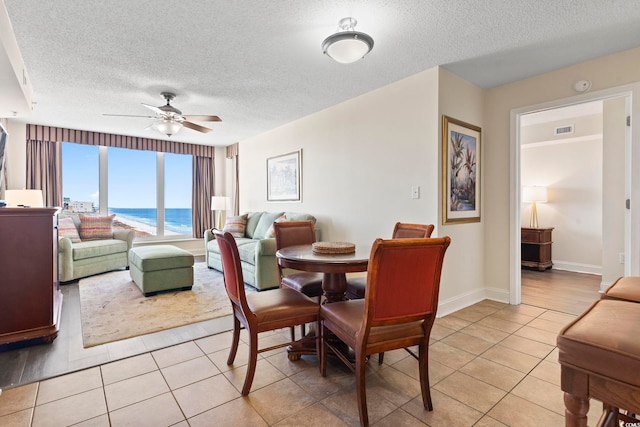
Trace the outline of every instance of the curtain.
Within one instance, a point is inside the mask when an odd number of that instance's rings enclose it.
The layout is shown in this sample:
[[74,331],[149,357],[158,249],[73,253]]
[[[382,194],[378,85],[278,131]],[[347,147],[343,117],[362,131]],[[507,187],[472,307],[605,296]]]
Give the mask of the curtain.
[[44,206],[62,206],[61,156],[61,146],[59,142],[46,140],[32,140],[28,138],[26,142],[27,169],[26,184],[26,189],[39,189],[43,191]]
[[193,156],[192,212],[193,238],[200,238],[204,236],[204,231],[213,227],[211,204],[211,198],[214,194],[214,184],[213,180],[214,174],[214,163],[213,158],[205,157]]
[[239,171],[238,167],[239,159],[239,145],[240,144],[236,143],[226,147],[226,158],[233,160],[232,164],[234,176],[233,190],[232,205],[233,215],[238,216],[239,214]]

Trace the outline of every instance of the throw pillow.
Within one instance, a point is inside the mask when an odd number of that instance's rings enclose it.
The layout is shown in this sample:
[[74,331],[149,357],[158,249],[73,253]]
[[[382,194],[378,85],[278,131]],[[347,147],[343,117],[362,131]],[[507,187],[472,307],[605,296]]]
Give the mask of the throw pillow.
[[112,239],[113,237],[112,224],[115,217],[115,214],[107,216],[94,216],[80,215],[80,236],[81,240],[93,240]]
[[[274,238],[275,236],[275,230],[272,222],[272,224],[271,225],[265,234],[265,238]],[[289,219],[287,219],[285,215],[282,215],[273,222],[284,222],[289,221]]]
[[77,243],[81,242],[81,240],[75,225],[72,218],[66,217],[63,218],[59,218],[58,223],[58,237],[64,237],[69,238],[72,243]]
[[225,225],[222,232],[228,232],[232,234],[235,238],[241,238],[245,236],[245,230],[247,222],[247,215],[246,215],[228,217],[226,220]]
[[284,212],[264,212],[261,216],[253,236],[254,239],[261,239],[266,238],[266,234],[269,229],[275,220],[284,214]]

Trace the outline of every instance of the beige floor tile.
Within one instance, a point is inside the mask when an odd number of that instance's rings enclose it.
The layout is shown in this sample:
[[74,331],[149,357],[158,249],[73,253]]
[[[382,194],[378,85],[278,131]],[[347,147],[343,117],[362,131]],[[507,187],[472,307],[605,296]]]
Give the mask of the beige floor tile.
[[403,409],[397,409],[374,425],[377,427],[417,427],[424,426],[427,424],[417,419],[411,415]]
[[510,334],[513,333],[522,327],[522,325],[518,323],[510,321],[491,315],[480,320],[477,324],[483,326],[499,330]]
[[246,398],[255,410],[271,425],[283,420],[295,414],[304,408],[310,406],[316,402],[314,398],[291,380],[287,378],[250,393]]
[[265,358],[268,362],[285,375],[289,376],[308,369],[311,368],[315,368],[318,373],[318,360],[316,356],[308,355],[303,356],[300,360],[294,361],[289,360],[285,349],[280,351],[281,352]]
[[492,316],[497,318],[524,325],[530,322],[536,318],[534,316],[530,316],[510,310],[503,309],[493,314]]
[[188,341],[188,342],[170,347],[155,351],[151,353],[157,364],[161,368],[202,356],[205,353],[192,341]]
[[101,370],[104,384],[107,385],[139,375],[159,369],[150,353],[144,353],[144,354],[106,364],[101,366]]
[[471,324],[472,322],[465,320],[452,316],[446,316],[441,318],[437,318],[434,323],[434,327],[435,325],[447,328],[452,330],[457,331]]
[[578,316],[552,311],[548,311],[539,316],[540,320],[541,319],[550,321],[562,324],[562,325],[566,325],[573,321]]
[[226,379],[223,375],[218,375],[173,391],[175,398],[186,417],[189,418],[209,410],[239,397],[240,393]]
[[483,354],[482,357],[492,361],[506,366],[524,373],[529,373],[540,361],[540,359],[508,348],[501,345],[497,345]]
[[501,345],[538,358],[545,358],[552,352],[555,347],[550,345],[519,336],[515,335],[511,335],[499,343]]
[[386,367],[366,377],[366,385],[367,391],[371,390],[399,407],[421,394],[421,388],[420,381],[409,376],[391,367]]
[[480,338],[493,343],[498,343],[510,335],[505,332],[489,327],[479,325],[478,323],[474,323],[462,329],[461,332],[465,332],[463,333]]
[[[237,350],[234,361],[232,365],[227,365],[227,362],[229,354],[229,349],[225,349],[208,354],[207,356],[216,366],[222,373],[238,367],[244,366],[248,363],[249,351],[248,345],[244,343],[240,343]],[[258,361],[263,357],[258,353]]]
[[555,349],[543,360],[550,362],[558,364],[559,363],[558,361],[559,351],[557,347],[553,348]]
[[482,413],[436,390],[432,390],[431,394],[433,406],[433,410],[429,411],[424,408],[421,397],[413,400],[401,408],[407,412],[430,426],[437,427],[467,427],[471,426],[482,417]]
[[486,414],[508,426],[529,427],[538,427],[542,426],[549,427],[561,427],[565,425],[564,417],[558,414],[519,397],[509,394]]
[[[73,427],[112,427],[109,419],[109,415],[104,414],[99,416],[79,423],[74,425]],[[177,425],[173,427],[178,427]]]
[[438,342],[430,346],[429,351],[429,358],[445,365],[453,369],[458,369],[460,368],[472,360],[476,356],[465,351],[441,342]]
[[487,309],[493,309],[497,310],[502,309],[506,307],[510,307],[508,303],[501,302],[488,299],[487,299],[480,301],[473,305],[476,309],[486,308]]
[[4,427],[30,427],[31,425],[32,417],[34,409],[32,408],[19,411],[10,413],[6,415],[0,416],[0,425]]
[[565,408],[564,401],[564,392],[556,385],[531,376],[528,376],[512,390],[512,394],[534,403],[545,408],[553,411],[560,415],[564,415]]
[[526,374],[503,365],[493,362],[482,357],[478,357],[460,369],[459,371],[470,376],[506,391],[510,391],[519,382],[524,378]]
[[110,411],[111,427],[122,427],[126,426],[137,427],[154,427],[171,426],[185,419],[181,411],[171,393],[166,393],[111,412]]
[[161,372],[165,379],[171,390],[173,390],[204,379],[220,374],[220,372],[210,359],[203,355],[203,356],[163,368]]
[[510,305],[506,304],[502,309],[504,311],[510,311],[534,317],[538,317],[547,311],[547,309],[542,308],[524,304],[514,305]]
[[38,388],[38,383],[33,383],[11,389],[3,390],[0,396],[0,417],[30,408],[34,407],[35,405]]
[[206,354],[213,353],[222,350],[229,349],[232,343],[232,332],[224,332],[222,333],[213,335],[196,340],[195,341],[196,345]]
[[[301,426],[310,427],[324,427],[328,426],[335,427],[342,427],[348,425],[335,415],[330,412],[325,406],[320,403],[315,404],[315,405],[305,408],[297,413],[275,424],[278,427],[297,427]],[[385,424],[376,423],[376,426]],[[396,427],[402,424],[395,424]]]
[[[270,384],[272,384],[287,377],[284,374],[264,359],[258,359],[253,380],[251,387],[251,391],[255,391]],[[223,374],[231,384],[235,386],[238,391],[241,391],[243,387],[247,372],[247,366],[242,366],[223,372]]]
[[[347,424],[353,426],[360,426],[356,391],[355,387],[350,387],[328,397],[321,402],[326,407],[335,415],[341,419]],[[370,424],[374,424],[387,416],[397,409],[398,406],[387,400],[371,389],[367,388],[366,393],[366,400],[369,422]]]
[[483,416],[475,425],[474,423],[474,427],[508,427],[502,423],[488,416]]
[[560,385],[561,371],[559,363],[554,363],[544,360],[539,364],[531,371],[530,376],[546,381],[555,385],[559,387]]
[[[456,371],[430,358],[429,363],[429,379],[432,386]],[[419,380],[419,376],[418,361],[412,357],[409,357],[391,366],[392,367],[408,375],[415,380]]]
[[446,327],[438,323],[437,323],[435,324],[434,324],[431,331],[430,336],[431,339],[440,340],[453,333],[457,331],[456,330]]
[[110,412],[123,407],[170,391],[163,377],[159,371],[155,371],[105,386],[104,391],[108,406]]
[[99,366],[89,369],[68,374],[40,382],[36,404],[39,405],[97,388],[102,388],[102,379]]
[[555,346],[557,342],[557,333],[552,332],[543,330],[538,328],[534,328],[530,326],[526,325],[514,333],[515,335],[527,338],[547,344],[553,346]]
[[472,306],[462,309],[448,315],[448,316],[452,316],[469,322],[475,322],[489,315],[486,311],[480,310],[476,310],[474,306]]
[[354,376],[351,372],[345,373],[336,373],[330,372],[324,377],[321,376],[317,367],[312,367],[299,372],[288,377],[306,392],[317,400],[320,400],[339,391],[344,387],[353,385],[355,380]]
[[551,332],[557,335],[565,325],[564,323],[559,323],[554,321],[537,318],[529,322],[527,326],[546,331]]
[[47,403],[43,405],[36,406],[34,413],[32,427],[44,426],[65,426],[75,424],[107,413],[107,409],[103,391],[100,387],[100,389],[95,389]]
[[442,342],[468,352],[477,355],[482,353],[494,345],[494,343],[485,340],[462,332],[457,332],[443,339]]
[[482,412],[486,412],[498,402],[502,398],[506,395],[506,391],[500,389],[463,373],[456,372],[434,386],[435,389],[473,408]]
[[214,426],[237,427],[244,427],[248,426],[255,427],[265,427],[268,425],[249,403],[248,399],[242,398],[237,398],[228,402],[188,419],[190,427],[209,427]]

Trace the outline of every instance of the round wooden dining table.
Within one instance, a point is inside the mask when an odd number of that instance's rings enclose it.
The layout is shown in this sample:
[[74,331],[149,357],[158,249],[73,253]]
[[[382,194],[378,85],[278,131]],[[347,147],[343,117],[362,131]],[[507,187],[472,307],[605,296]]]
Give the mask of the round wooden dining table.
[[314,252],[310,244],[282,248],[276,252],[277,261],[281,267],[310,272],[316,272],[323,273],[322,287],[327,303],[344,300],[347,287],[346,273],[367,271],[371,245],[356,245],[354,253],[346,254],[327,254]]
[[[357,272],[363,272],[367,270],[371,245],[356,245],[355,252],[350,254],[326,254],[314,252],[310,244],[282,248],[275,253],[280,266],[303,271],[323,273],[323,279],[322,286],[325,298],[325,303],[331,303],[344,300],[347,287],[346,273]],[[292,345],[287,348],[288,358],[293,361],[300,359],[301,354],[316,355],[316,347],[310,340],[302,343]],[[313,326],[307,335],[315,334]],[[349,353],[348,348],[344,348],[345,354]]]

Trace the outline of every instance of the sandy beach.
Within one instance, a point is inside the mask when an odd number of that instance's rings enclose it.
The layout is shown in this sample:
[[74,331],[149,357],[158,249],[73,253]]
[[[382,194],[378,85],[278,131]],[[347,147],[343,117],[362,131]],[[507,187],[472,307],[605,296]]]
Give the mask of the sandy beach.
[[[113,227],[116,229],[130,229],[135,231],[136,237],[151,236],[156,235],[156,228],[152,226],[127,218],[119,216],[114,217]],[[164,236],[179,235],[179,233],[173,232],[165,229]]]

